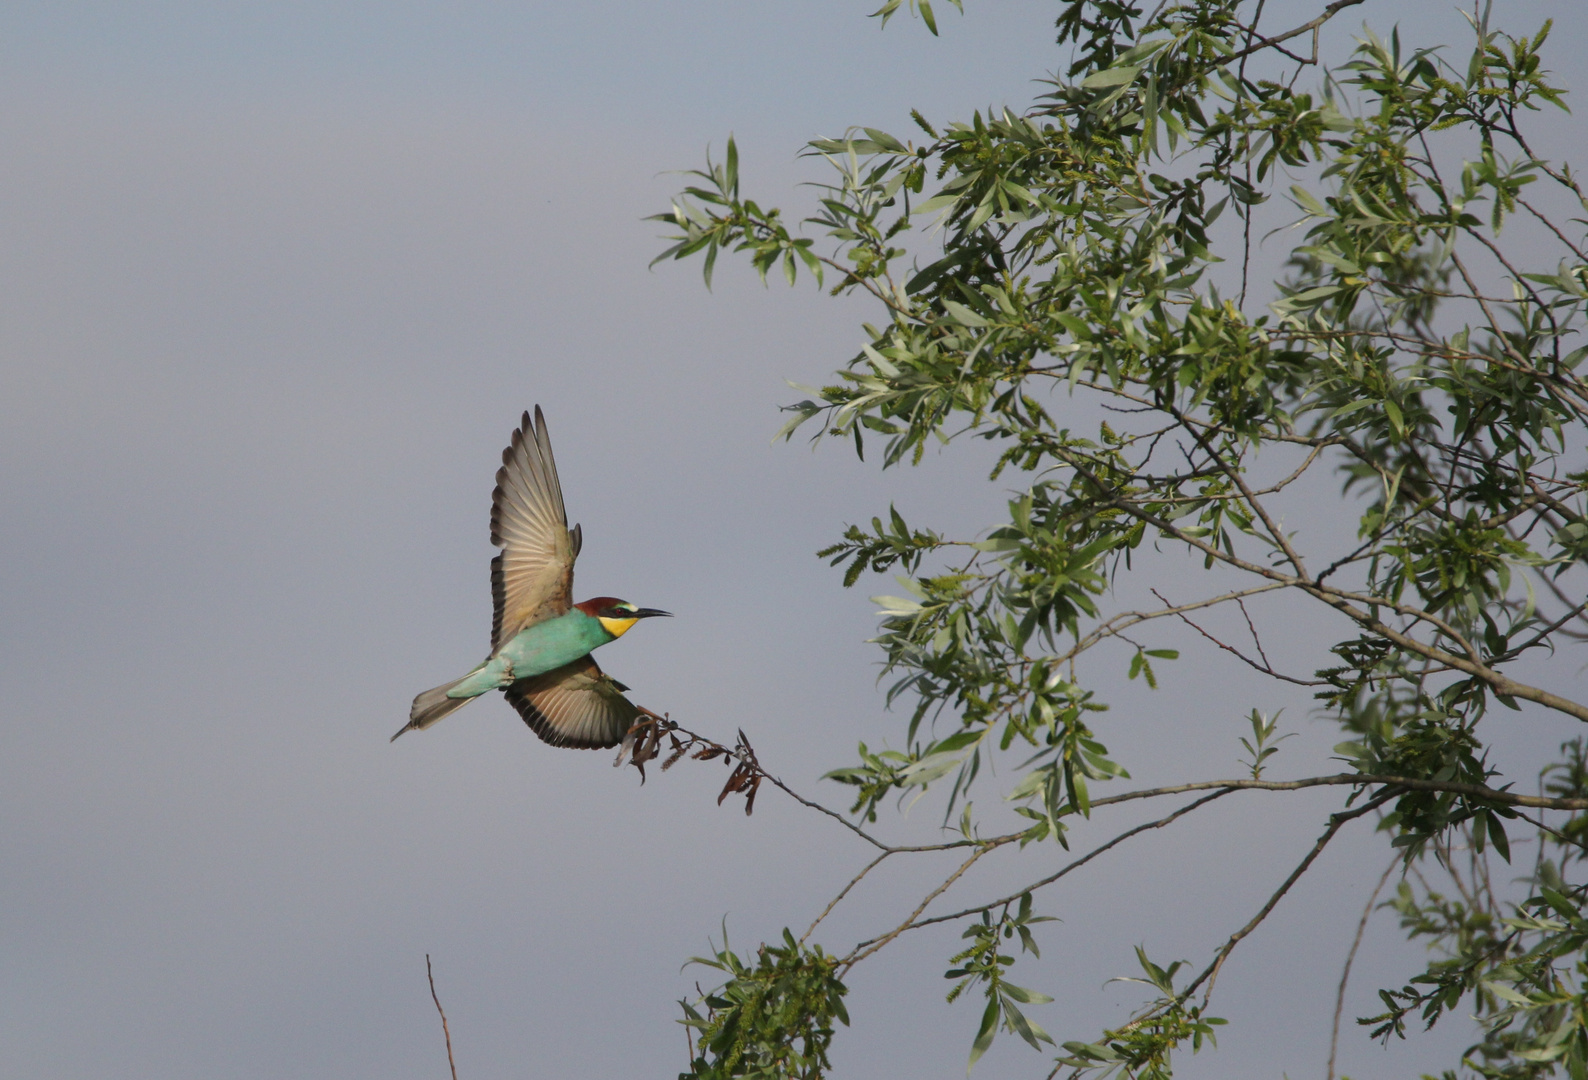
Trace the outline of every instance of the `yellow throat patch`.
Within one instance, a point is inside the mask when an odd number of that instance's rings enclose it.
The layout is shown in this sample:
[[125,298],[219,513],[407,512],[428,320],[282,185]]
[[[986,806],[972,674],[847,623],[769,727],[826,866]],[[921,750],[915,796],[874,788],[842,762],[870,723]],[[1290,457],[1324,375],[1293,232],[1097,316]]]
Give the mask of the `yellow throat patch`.
[[603,627],[615,638],[619,638],[639,620],[635,618],[618,618],[600,617],[599,620]]

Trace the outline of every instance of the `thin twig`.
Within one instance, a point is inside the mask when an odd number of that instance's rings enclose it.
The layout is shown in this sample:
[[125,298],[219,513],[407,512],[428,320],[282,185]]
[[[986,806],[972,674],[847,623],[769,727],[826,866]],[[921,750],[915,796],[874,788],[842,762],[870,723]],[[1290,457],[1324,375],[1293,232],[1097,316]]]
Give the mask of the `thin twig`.
[[1071,649],[1054,657],[1053,664],[1059,665],[1086,651],[1108,637],[1119,636],[1121,631],[1147,621],[1188,611],[1202,609],[1250,596],[1290,587],[1288,583],[1271,583],[1230,592],[1182,605],[1170,605],[1161,610],[1121,612],[1089,632]]
[[1270,47],[1276,47],[1282,42],[1309,32],[1314,34],[1313,57],[1309,60],[1294,56],[1286,50],[1280,50],[1303,64],[1315,64],[1317,60],[1317,31],[1336,14],[1344,8],[1361,4],[1365,0],[1333,0],[1318,17],[1291,30],[1271,38],[1258,36],[1257,44],[1249,46],[1236,53],[1221,59],[1221,65]]
[[833,818],[872,845],[882,850],[885,854],[904,849],[893,847],[878,840],[862,829],[846,819],[840,813],[805,798],[790,788],[777,777],[763,773],[767,780],[799,803]]
[[445,1013],[439,1001],[435,987],[430,955],[426,954],[427,975],[432,996],[442,1022],[452,1080],[457,1080],[457,1076],[450,1037],[450,1033]]
[[1517,656],[1543,642],[1573,619],[1581,617],[1588,608],[1588,599],[1568,610],[1562,617],[1540,631],[1527,642],[1507,650],[1505,657],[1512,657]]
[[1242,614],[1250,632],[1259,656],[1266,667],[1273,668],[1262,645],[1255,625],[1242,599],[1237,599],[1237,605]]
[[[664,715],[640,708],[641,715],[625,738],[625,747],[614,764],[622,764],[625,752],[630,754],[630,763],[639,769],[643,781],[645,764],[660,756],[661,737],[674,734],[674,752],[662,763],[663,772],[679,757],[688,752],[698,759],[720,758],[736,763],[749,774],[766,780],[803,805],[827,815],[875,847],[885,852],[904,850],[881,842],[834,810],[805,798],[762,767],[751,750],[741,729],[739,744],[731,748],[683,727]],[[689,742],[679,745],[676,735],[685,736]],[[723,796],[731,792],[725,787]]]
[[1397,854],[1387,866],[1364,907],[1349,951],[1344,964],[1338,986],[1331,1033],[1330,1050],[1327,1065],[1326,1080],[1334,1080],[1337,1048],[1346,990],[1351,969],[1379,895],[1394,870],[1403,860]]
[[1171,405],[1165,408],[1209,456],[1240,492],[1246,505],[1263,524],[1265,529],[1296,572],[1297,577],[1305,581],[1310,577],[1300,554],[1293,546],[1281,526],[1273,519],[1246,482],[1242,472],[1211,444],[1205,434],[1186,422],[1183,412]]
[[1185,1001],[1206,981],[1205,1001],[1210,998],[1218,974],[1224,962],[1238,944],[1253,932],[1267,917],[1287,892],[1306,871],[1337,833],[1346,823],[1371,811],[1399,794],[1396,790],[1390,789],[1380,793],[1361,807],[1331,815],[1330,823],[1303,859],[1250,921],[1234,933],[1218,951],[1214,959],[1178,996],[1178,1000]]
[[874,868],[895,852],[889,851],[883,851],[870,862],[846,884],[842,890],[833,898],[816,918],[798,941],[802,944],[809,938],[816,928],[846,895]]
[[[914,922],[906,928],[912,929],[980,913],[1018,900],[1024,895],[1057,881],[1127,839],[1144,832],[1164,827],[1194,810],[1229,793],[1229,789],[1216,791],[1196,800],[1162,818],[1141,824],[1123,832],[1052,874],[1031,884],[1012,894],[979,906],[950,914],[940,915]],[[871,943],[862,942],[860,947]]]
[[[1588,810],[1588,798],[1558,798],[1524,795],[1476,784],[1389,775],[1357,773],[1345,773],[1282,781],[1251,779],[1208,780],[1134,791],[1091,799],[1090,806],[1094,808],[1147,798],[1209,790],[1231,791],[1238,790],[1290,791],[1322,786],[1384,786],[1459,795],[1502,805],[1569,811]],[[995,848],[1021,839],[1027,834],[1023,831],[985,839],[965,839],[925,845],[891,845],[877,839],[831,809],[806,799],[752,761],[748,762],[760,775],[797,801],[832,818],[886,854],[941,851],[969,847]],[[709,740],[660,717],[656,719],[666,724],[665,731],[676,731],[719,751],[719,755],[740,761],[739,752]],[[1181,611],[1197,606],[1185,604]]]
[[1579,260],[1588,261],[1588,254],[1578,247],[1546,216],[1541,213],[1525,200],[1513,197],[1516,202],[1530,212],[1534,217],[1554,234]]
[[[1178,618],[1216,646],[1230,653],[1249,666],[1269,676],[1300,686],[1322,686],[1328,684],[1322,680],[1306,680],[1279,673],[1268,664],[1266,656],[1262,654],[1262,647],[1259,640],[1257,646],[1263,662],[1255,661],[1236,648],[1222,641],[1181,612],[1175,612]],[[1168,600],[1154,588],[1150,591],[1168,606],[1172,606]],[[1258,636],[1248,614],[1246,620],[1256,642]],[[1240,608],[1245,616],[1245,609],[1243,603]]]
[[[1243,254],[1241,274],[1241,286],[1237,307],[1244,311],[1246,304],[1251,256],[1251,229],[1254,207],[1252,201],[1244,201]],[[1252,187],[1251,135],[1249,126],[1243,133],[1242,153],[1245,175],[1246,192],[1250,192]],[[1250,48],[1257,27],[1261,20],[1266,0],[1259,0],[1247,31],[1245,47]],[[1246,74],[1247,56],[1241,56],[1236,78],[1244,96],[1246,90]]]
[[1132,800],[1217,788],[1282,791],[1303,789],[1318,786],[1369,785],[1457,794],[1505,805],[1562,810],[1588,810],[1588,798],[1555,798],[1523,795],[1479,785],[1386,775],[1346,773],[1287,781],[1240,779],[1195,782],[1124,793],[1118,795],[1092,799],[1089,804],[1094,808]]
[[[1575,838],[1527,814],[1518,811],[1516,816],[1542,831],[1549,834],[1562,843],[1567,844],[1582,850],[1588,850],[1588,843],[1581,839]],[[1540,852],[1542,856],[1543,845],[1540,843]]]
[[893,930],[874,941],[868,949],[859,944],[842,963],[842,968],[847,969],[878,951],[912,926],[917,918],[931,902],[953,885],[972,865],[993,848],[989,846],[981,846],[943,882],[925,897],[907,919]]
[[[1407,650],[1484,681],[1498,695],[1521,698],[1588,722],[1588,706],[1530,685],[1519,682],[1485,665],[1479,653],[1454,626],[1433,613],[1381,595],[1365,595],[1321,584],[1317,579],[1290,575],[1230,554],[1200,538],[1190,535],[1167,519],[1122,495],[1107,495],[1099,500],[1158,530],[1164,536],[1182,542],[1208,556],[1211,560],[1300,590],[1331,607],[1361,627]],[[1465,659],[1383,623],[1373,612],[1387,609],[1414,621],[1428,624],[1466,654]],[[1110,484],[1068,447],[1054,446],[1051,452],[1100,491],[1109,492]]]
[[[1220,968],[1231,951],[1262,922],[1321,852],[1339,829],[1348,821],[1375,809],[1392,796],[1393,792],[1384,792],[1363,807],[1330,816],[1330,825],[1299,865],[1291,873],[1252,920],[1234,934],[1217,953],[1213,962],[1170,1001],[1162,1002],[1108,1034],[1111,1038],[1139,1027],[1168,1009],[1179,1006],[1189,999],[1203,982],[1209,981],[1208,989],[1204,994],[1204,1008],[1210,996]],[[1062,1065],[1062,1060],[1048,1075],[1047,1080],[1052,1080]]]

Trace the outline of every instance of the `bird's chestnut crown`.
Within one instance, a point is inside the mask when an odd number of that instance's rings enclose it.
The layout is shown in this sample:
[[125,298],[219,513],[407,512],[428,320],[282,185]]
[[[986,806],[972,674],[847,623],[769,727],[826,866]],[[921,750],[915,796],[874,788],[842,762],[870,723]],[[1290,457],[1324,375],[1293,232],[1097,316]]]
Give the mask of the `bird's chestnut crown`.
[[620,637],[640,619],[658,616],[670,616],[671,613],[657,609],[640,608],[627,601],[612,597],[597,597],[573,605],[587,615],[599,620],[603,626],[614,638]]

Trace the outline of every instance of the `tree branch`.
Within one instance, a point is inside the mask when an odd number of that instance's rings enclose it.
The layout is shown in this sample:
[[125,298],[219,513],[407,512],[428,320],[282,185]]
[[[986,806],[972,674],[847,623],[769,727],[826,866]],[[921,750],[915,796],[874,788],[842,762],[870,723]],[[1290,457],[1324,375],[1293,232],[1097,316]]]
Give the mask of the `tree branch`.
[[846,970],[884,947],[906,930],[911,928],[914,921],[934,899],[948,889],[979,859],[993,849],[995,845],[981,845],[941,884],[926,896],[905,921],[887,934],[870,942],[860,943],[841,963],[842,969]]
[[[896,936],[900,931],[953,920],[980,913],[1018,900],[1025,894],[1055,882],[1127,839],[1146,831],[1163,827],[1196,809],[1229,793],[1231,789],[1223,789],[1198,799],[1162,818],[1136,826],[1123,832],[1052,874],[1006,897],[957,912],[914,921],[894,932],[889,938]],[[872,943],[868,941],[857,944],[857,949]]]
[[895,852],[884,851],[871,861],[845,885],[841,891],[830,901],[799,940],[802,945],[811,935],[817,927],[845,896],[874,868]]
[[1374,785],[1456,794],[1504,805],[1573,811],[1588,810],[1588,798],[1556,798],[1523,795],[1480,785],[1378,774],[1349,773],[1313,777],[1290,781],[1272,781],[1245,779],[1195,782],[1090,799],[1092,808],[1137,799],[1219,788],[1275,791],[1298,790],[1320,786],[1351,786]]
[[[1588,723],[1588,707],[1537,687],[1515,681],[1482,663],[1476,650],[1452,626],[1430,613],[1382,596],[1365,596],[1271,569],[1230,554],[1185,533],[1169,521],[1140,507],[1132,500],[1112,492],[1109,486],[1069,449],[1057,446],[1053,452],[1097,487],[1104,502],[1225,564],[1299,589],[1332,607],[1361,626],[1416,654],[1480,679],[1497,694],[1529,700]],[[1354,603],[1391,609],[1408,618],[1426,622],[1461,646],[1467,657],[1460,657],[1384,624],[1368,612],[1357,608]]]
[[430,955],[426,953],[427,976],[433,1000],[441,1018],[452,1080],[457,1080],[457,1076],[447,1020],[436,992]]
[[1380,793],[1361,807],[1332,815],[1329,825],[1308,853],[1250,921],[1234,933],[1218,951],[1213,961],[1178,996],[1179,1001],[1186,1001],[1206,981],[1208,988],[1204,995],[1204,1002],[1210,997],[1220,968],[1235,947],[1256,929],[1345,824],[1375,809],[1395,796],[1396,792],[1392,789]]
[[1364,907],[1350,948],[1345,961],[1338,986],[1331,1031],[1330,1049],[1326,1072],[1326,1080],[1334,1080],[1338,1040],[1346,990],[1353,963],[1379,895],[1394,870],[1402,861],[1398,854],[1387,866]]
[[[1221,641],[1181,612],[1176,612],[1179,618],[1202,636],[1220,648],[1229,652],[1254,669],[1277,679],[1301,686],[1319,686],[1328,684],[1321,680],[1304,680],[1277,672],[1267,663],[1265,655],[1262,662],[1254,661],[1234,647]],[[1248,614],[1247,622],[1261,655],[1262,647]],[[1152,589],[1153,594],[1165,603],[1166,607],[1173,606],[1156,589]],[[1243,604],[1242,613],[1246,614]]]
[[[1291,30],[1270,38],[1258,36],[1257,44],[1249,46],[1220,60],[1221,66],[1267,48],[1276,46],[1283,42],[1309,32],[1315,33],[1341,10],[1361,4],[1365,0],[1333,0],[1319,16]],[[1317,44],[1315,39],[1312,59],[1299,62],[1312,64],[1317,62]],[[1278,50],[1288,54],[1287,50]]]

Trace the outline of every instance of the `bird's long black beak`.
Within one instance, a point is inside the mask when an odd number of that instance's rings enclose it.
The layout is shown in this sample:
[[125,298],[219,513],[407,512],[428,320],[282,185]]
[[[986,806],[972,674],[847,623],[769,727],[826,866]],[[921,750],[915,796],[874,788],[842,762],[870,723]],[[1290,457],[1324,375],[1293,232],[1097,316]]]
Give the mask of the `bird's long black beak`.
[[672,617],[672,613],[660,609],[640,608],[633,611],[633,617],[637,619],[660,616],[668,617]]

